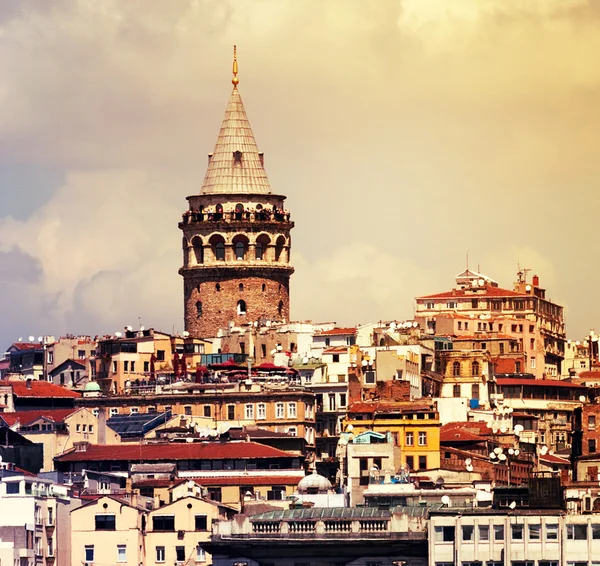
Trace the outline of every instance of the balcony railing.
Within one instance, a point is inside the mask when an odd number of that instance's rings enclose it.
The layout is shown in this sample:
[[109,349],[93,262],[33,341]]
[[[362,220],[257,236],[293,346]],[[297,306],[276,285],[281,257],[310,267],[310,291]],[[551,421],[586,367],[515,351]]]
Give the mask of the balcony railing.
[[182,215],[183,225],[201,222],[262,222],[266,221],[279,222],[290,222],[290,213],[287,211],[273,211],[265,209],[259,212],[255,211],[248,211],[238,212],[234,211],[212,212],[207,212],[187,211]]

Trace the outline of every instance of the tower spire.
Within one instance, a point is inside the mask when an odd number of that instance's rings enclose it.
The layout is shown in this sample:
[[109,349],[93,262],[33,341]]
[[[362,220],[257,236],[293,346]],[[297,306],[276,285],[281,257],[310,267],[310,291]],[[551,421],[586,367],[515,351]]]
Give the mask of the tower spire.
[[238,72],[237,53],[236,45],[234,45],[233,50],[233,71],[232,84],[233,84],[235,88],[239,83],[239,79],[237,76]]

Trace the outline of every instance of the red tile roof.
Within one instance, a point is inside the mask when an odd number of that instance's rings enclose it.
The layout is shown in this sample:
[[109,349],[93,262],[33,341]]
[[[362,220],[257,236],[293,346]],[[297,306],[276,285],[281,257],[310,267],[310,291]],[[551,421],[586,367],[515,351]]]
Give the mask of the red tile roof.
[[30,389],[25,381],[0,381],[0,385],[7,385],[12,386],[13,394],[19,397],[59,398],[77,398],[82,397],[80,393],[70,390],[66,388],[49,382],[37,380],[30,380]]
[[348,347],[346,346],[336,346],[334,347],[330,347],[326,348],[323,352],[324,354],[347,353],[348,351]]
[[570,461],[568,459],[557,456],[555,455],[547,454],[545,455],[540,455],[540,460],[546,462],[554,464],[567,465],[571,466],[570,465]]
[[471,298],[486,297],[527,297],[531,295],[491,286],[487,286],[482,290],[475,292],[471,290],[456,289],[446,292],[418,297],[417,301],[421,300],[434,299],[456,298],[461,297]]
[[9,427],[11,427],[18,423],[22,426],[27,426],[41,418],[45,418],[56,423],[62,423],[70,415],[80,409],[70,408],[68,409],[51,409],[24,411],[8,412],[0,413],[0,419],[4,421]]
[[298,456],[293,454],[264,445],[252,442],[212,442],[210,443],[183,443],[128,445],[89,445],[86,451],[78,451],[74,449],[55,458],[58,462],[85,461],[128,461],[132,460],[145,462],[156,461],[199,460],[277,458],[293,458]]
[[333,329],[321,332],[318,336],[325,336],[346,335],[356,335],[356,328],[335,328]]
[[497,382],[498,386],[522,386],[545,387],[571,388],[580,389],[587,389],[587,387],[562,380],[529,379],[525,378],[497,378]]
[[11,344],[13,348],[20,351],[36,349],[42,349],[42,344],[40,343],[20,342],[19,342]]
[[302,473],[297,476],[279,476],[275,475],[267,476],[217,476],[186,478],[192,480],[203,487],[222,486],[260,486],[283,485],[291,485],[296,486],[304,476]]
[[450,443],[455,442],[485,442],[487,439],[479,435],[473,433],[467,430],[459,428],[444,430],[443,428],[440,432],[440,442]]
[[444,424],[441,428],[439,432],[447,432],[455,430],[463,430],[479,436],[487,436],[492,434],[492,429],[488,427],[486,422],[482,421],[455,421]]
[[428,404],[413,402],[401,402],[399,403],[374,401],[376,402],[359,401],[351,404],[348,409],[348,414],[355,413],[393,412],[397,412],[428,411],[436,410]]

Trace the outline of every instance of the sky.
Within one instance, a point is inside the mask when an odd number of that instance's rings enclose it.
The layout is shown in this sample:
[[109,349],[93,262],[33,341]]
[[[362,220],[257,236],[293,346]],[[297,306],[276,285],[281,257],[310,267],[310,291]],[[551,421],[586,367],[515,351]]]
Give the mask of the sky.
[[238,45],[240,89],[274,192],[285,194],[296,225],[293,231],[292,319],[355,324],[413,317],[414,296],[449,290],[469,257],[469,265],[511,289],[519,264],[538,274],[551,299],[565,306],[568,335],[576,340],[600,324],[600,302],[595,298],[600,276],[596,250],[599,192],[600,3],[590,0],[152,0],[10,0],[0,6],[0,349],[21,337],[70,333],[101,334],[140,324],[170,332],[183,330],[183,283],[177,272],[182,260],[178,222],[187,206],[186,197],[199,191],[231,90],[232,45]]

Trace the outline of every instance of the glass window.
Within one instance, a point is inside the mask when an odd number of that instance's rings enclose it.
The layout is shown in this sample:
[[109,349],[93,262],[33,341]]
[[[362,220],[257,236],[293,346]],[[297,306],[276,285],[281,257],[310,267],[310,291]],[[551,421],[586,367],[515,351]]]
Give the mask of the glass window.
[[196,550],[196,562],[205,562],[206,560],[206,554],[203,548],[199,545],[197,545]]
[[427,444],[427,432],[423,431],[420,431],[418,434],[418,438],[419,446],[426,446]]
[[95,515],[95,530],[116,530],[116,522],[114,514],[105,514],[103,515]]
[[85,562],[93,562],[94,560],[94,545],[85,545]]
[[[538,566],[558,566],[558,561],[556,560],[539,560],[538,562]],[[593,562],[592,565],[594,564]]]
[[295,402],[289,402],[288,405],[288,418],[296,418],[297,414],[297,406]]
[[512,524],[511,527],[511,536],[512,540],[523,540],[523,534],[524,530],[522,524]]
[[558,524],[548,524],[547,522],[546,527],[546,539],[549,540],[558,540]]
[[180,562],[184,562],[186,560],[185,557],[185,547],[183,546],[177,546],[175,547],[176,553],[176,561]]
[[266,419],[266,404],[264,403],[259,403],[257,407],[257,419]]
[[454,542],[455,538],[455,526],[436,526],[434,530],[435,536],[435,542]]
[[494,525],[494,540],[497,541],[504,541],[505,536],[504,529],[504,525]]
[[587,524],[568,524],[567,527],[567,539],[572,540],[587,540]]
[[156,562],[160,563],[165,562],[165,547],[163,546],[156,546]]
[[195,530],[198,531],[207,531],[208,522],[207,521],[207,516],[205,515],[196,515],[195,518]]
[[405,445],[408,446],[413,446],[414,444],[414,432],[408,431],[410,432],[406,432],[405,437]]
[[485,541],[489,541],[489,526],[487,525],[480,525],[479,528],[479,540],[483,542]]
[[253,420],[254,418],[254,405],[252,404],[246,404],[245,407],[245,419],[248,420]]
[[157,515],[152,518],[154,531],[175,531],[175,519],[174,515]]
[[121,563],[123,562],[127,562],[126,549],[126,545],[117,545],[117,562]]
[[539,524],[529,524],[528,527],[528,534],[529,540],[540,540],[541,536],[541,525]]
[[474,538],[474,527],[471,525],[463,525],[462,528],[462,540],[465,542],[473,542]]
[[276,418],[281,419],[283,419],[285,415],[284,410],[284,403],[277,403],[276,406]]
[[600,524],[591,524],[592,535],[592,539],[600,539]]

